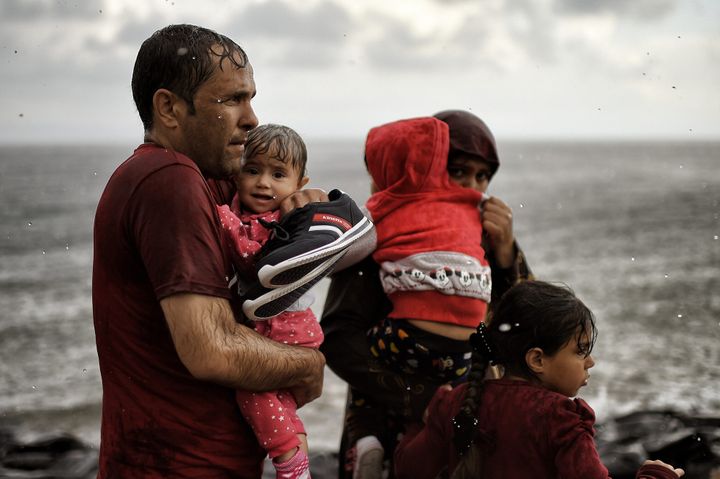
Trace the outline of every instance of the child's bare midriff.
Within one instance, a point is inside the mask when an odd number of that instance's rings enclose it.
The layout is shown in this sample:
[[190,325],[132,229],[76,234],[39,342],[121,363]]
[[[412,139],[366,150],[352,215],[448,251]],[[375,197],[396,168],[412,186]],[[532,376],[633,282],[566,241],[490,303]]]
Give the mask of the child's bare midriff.
[[471,334],[475,332],[475,328],[425,320],[409,319],[407,321],[414,326],[427,332],[448,338],[458,340],[468,340]]

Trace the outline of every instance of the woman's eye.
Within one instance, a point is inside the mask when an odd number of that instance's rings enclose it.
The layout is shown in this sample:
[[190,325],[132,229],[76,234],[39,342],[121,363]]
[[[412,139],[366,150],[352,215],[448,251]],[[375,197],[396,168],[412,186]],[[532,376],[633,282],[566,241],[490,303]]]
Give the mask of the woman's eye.
[[448,168],[448,172],[450,177],[457,178],[461,178],[464,174],[464,170],[463,170],[459,168]]
[[486,173],[479,173],[476,178],[478,182],[481,182],[489,180],[489,175]]

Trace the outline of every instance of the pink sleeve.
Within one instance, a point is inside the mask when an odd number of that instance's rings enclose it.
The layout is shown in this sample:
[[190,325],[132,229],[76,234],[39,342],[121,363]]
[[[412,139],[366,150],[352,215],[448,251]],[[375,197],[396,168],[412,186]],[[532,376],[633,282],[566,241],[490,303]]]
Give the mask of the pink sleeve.
[[550,423],[548,428],[551,442],[556,446],[557,450],[555,461],[559,477],[566,479],[608,479],[609,475],[606,467],[602,463],[594,443],[594,428],[595,416],[593,410],[581,399],[572,400],[568,399],[557,404],[549,419]]
[[419,425],[409,427],[395,451],[394,459],[395,478],[400,479],[409,478],[407,479],[435,478],[444,468],[448,467],[451,460],[453,431],[452,426],[452,419],[456,412],[457,406],[462,399],[462,394],[457,389],[450,391],[441,388],[436,392],[427,408],[428,416],[425,427]]
[[254,271],[253,265],[255,256],[261,247],[260,243],[250,238],[245,226],[240,219],[233,213],[228,205],[219,205],[217,209],[220,220],[223,237],[232,252],[233,260],[234,264],[243,272]]

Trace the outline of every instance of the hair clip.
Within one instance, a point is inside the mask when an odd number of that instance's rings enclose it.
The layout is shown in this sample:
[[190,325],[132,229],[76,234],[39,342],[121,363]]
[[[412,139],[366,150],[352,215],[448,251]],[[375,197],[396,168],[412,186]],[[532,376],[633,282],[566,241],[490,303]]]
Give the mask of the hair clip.
[[461,456],[465,454],[474,442],[477,427],[479,423],[478,419],[465,411],[460,411],[452,420],[454,433],[453,436],[453,443],[459,456]]
[[477,328],[475,333],[471,334],[470,338],[470,342],[473,349],[475,351],[491,363],[494,363],[496,359],[493,349],[490,344],[485,324],[482,321]]

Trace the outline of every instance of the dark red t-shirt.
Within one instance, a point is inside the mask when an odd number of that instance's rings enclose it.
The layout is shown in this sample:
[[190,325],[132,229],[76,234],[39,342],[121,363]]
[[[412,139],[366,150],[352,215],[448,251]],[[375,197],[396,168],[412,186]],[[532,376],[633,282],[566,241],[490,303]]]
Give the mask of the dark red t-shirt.
[[99,478],[217,478],[260,478],[264,453],[236,406],[234,390],[193,378],[181,362],[175,349],[158,300],[177,293],[192,293],[231,298],[228,281],[233,271],[228,252],[223,249],[214,199],[223,191],[217,184],[210,187],[195,164],[186,156],[145,143],[112,174],[96,210],[94,234],[93,311],[98,355],[103,384],[103,403]]

